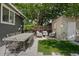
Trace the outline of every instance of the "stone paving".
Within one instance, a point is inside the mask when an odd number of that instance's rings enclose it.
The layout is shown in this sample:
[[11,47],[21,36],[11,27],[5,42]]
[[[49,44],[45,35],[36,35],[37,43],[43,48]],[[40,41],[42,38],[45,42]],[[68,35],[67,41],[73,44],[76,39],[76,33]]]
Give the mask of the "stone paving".
[[24,54],[23,50],[19,55],[20,56],[27,56],[25,55],[30,56],[37,56],[38,54],[37,47],[38,49],[38,40],[34,38],[34,42],[32,46],[33,47],[28,48],[25,52]]
[[[28,48],[24,51],[22,51],[18,54],[12,54],[7,50],[6,49],[6,54],[5,55],[8,56],[17,56],[15,55],[20,56],[44,56],[43,53],[39,52],[38,51],[38,40],[45,40],[47,38],[41,37],[43,38],[38,38],[34,37],[34,41],[32,46]],[[0,56],[4,56],[5,51],[5,45],[1,47],[0,50]],[[60,54],[51,53],[53,54],[48,56],[60,56]]]
[[[39,52],[38,51],[38,40],[43,40],[47,38],[41,37],[43,38],[38,38],[34,37],[34,41],[32,46],[28,48],[24,51],[22,51],[18,54],[11,54],[9,50],[7,48],[5,56],[44,56],[43,53]],[[4,56],[5,50],[5,45],[1,47],[0,48],[0,56]],[[61,54],[52,52],[52,55],[49,56],[61,56]],[[74,55],[75,56],[79,56],[78,54],[72,54],[72,57]]]
[[[18,54],[11,54],[10,51],[6,50],[6,52],[5,56],[17,56],[15,55],[20,56],[38,56],[42,55],[42,53],[38,53],[38,40],[42,39],[40,38],[38,38],[34,37],[34,41],[32,46],[28,48],[24,51],[22,51]],[[4,56],[5,50],[5,45],[1,47],[0,48],[0,56]]]
[[4,56],[5,50],[5,45],[1,47],[0,48],[0,56]]

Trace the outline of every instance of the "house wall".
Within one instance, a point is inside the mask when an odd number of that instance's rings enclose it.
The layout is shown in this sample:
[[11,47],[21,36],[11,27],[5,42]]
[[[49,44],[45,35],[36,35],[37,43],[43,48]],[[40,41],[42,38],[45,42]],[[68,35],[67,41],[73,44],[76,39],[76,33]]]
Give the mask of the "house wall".
[[52,25],[53,31],[57,32],[56,33],[56,37],[59,38],[63,38],[63,36],[64,32],[68,31],[66,29],[66,24],[67,24],[63,17],[63,16],[59,17],[58,19],[54,20],[53,24]]
[[[68,39],[68,35],[69,35],[68,29],[71,28],[70,31],[72,31],[70,32],[71,35],[71,32],[73,32],[74,29],[74,35],[75,35],[76,31],[75,29],[77,28],[73,27],[73,26],[71,27],[71,26],[69,27],[70,22],[72,22],[73,24],[76,23],[76,21],[74,17],[66,17],[66,16],[62,16],[56,19],[56,20],[54,20],[52,28],[53,27],[53,29],[55,29],[57,35],[57,38],[60,38],[60,39]],[[74,25],[75,26],[75,25]],[[55,28],[56,28],[56,29]],[[72,33],[73,34],[73,33]]]
[[79,31],[79,17],[77,17],[76,22],[76,27],[78,33]]
[[76,22],[75,17],[66,17],[67,25],[67,39],[71,40],[75,40],[76,38]]
[[[20,16],[19,17],[16,13],[15,18],[15,25],[5,24],[4,24],[0,22],[0,47],[3,43],[2,38],[6,37],[7,34],[17,32],[19,28],[20,28],[23,23],[22,24],[23,20]],[[0,13],[1,15],[1,11]],[[1,17],[0,19],[1,21]]]
[[66,22],[67,18],[64,16],[62,16],[58,18],[53,22],[53,29],[55,29],[57,37],[56,35],[56,37],[60,39],[63,39],[67,37],[67,20]]
[[21,20],[17,15],[16,18],[15,25],[4,24],[0,23],[0,43],[2,43],[2,38],[6,37],[7,34],[17,32],[18,31],[18,27],[19,29],[21,25]]
[[79,41],[79,17],[77,17],[76,22],[76,39],[75,40]]

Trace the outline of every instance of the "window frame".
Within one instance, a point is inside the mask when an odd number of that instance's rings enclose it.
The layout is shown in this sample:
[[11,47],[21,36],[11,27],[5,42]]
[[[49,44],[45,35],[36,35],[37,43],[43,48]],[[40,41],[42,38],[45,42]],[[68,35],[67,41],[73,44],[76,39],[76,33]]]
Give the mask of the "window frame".
[[12,11],[13,15],[13,21],[12,19],[13,23],[11,24],[15,24],[15,13],[13,11],[9,10],[9,23],[11,19],[10,20],[11,15],[10,15]]
[[[15,13],[13,10],[6,5],[5,4],[1,4],[1,23],[5,24],[14,25],[15,25]],[[8,20],[9,22],[3,21],[3,7],[9,10],[9,16]],[[14,16],[13,23],[10,22],[10,16],[10,12],[13,12],[14,14]]]

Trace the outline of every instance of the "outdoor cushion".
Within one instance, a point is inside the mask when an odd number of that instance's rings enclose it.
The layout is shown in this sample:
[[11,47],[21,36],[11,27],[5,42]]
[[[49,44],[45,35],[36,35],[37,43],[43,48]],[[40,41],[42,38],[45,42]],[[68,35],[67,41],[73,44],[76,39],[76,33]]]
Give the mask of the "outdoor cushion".
[[42,36],[42,33],[38,31],[36,33],[37,36]]
[[47,37],[48,33],[47,31],[43,31],[43,35],[46,35]]

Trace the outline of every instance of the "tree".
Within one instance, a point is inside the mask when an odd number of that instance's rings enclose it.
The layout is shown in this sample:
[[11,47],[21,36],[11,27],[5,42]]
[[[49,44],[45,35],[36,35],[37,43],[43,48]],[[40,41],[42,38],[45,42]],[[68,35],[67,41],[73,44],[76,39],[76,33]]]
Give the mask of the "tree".
[[36,4],[30,3],[32,4],[29,3],[27,4],[15,4],[16,7],[20,9],[27,18],[26,22],[28,20],[36,21],[39,25],[43,25],[43,23],[47,23],[52,19],[54,19],[58,17],[63,15],[70,16],[70,17],[75,16],[75,17],[79,16],[79,4],[75,4],[71,3],[72,4],[66,3],[68,4],[62,3],[63,4],[59,3],[53,3],[55,4],[49,3],[34,3]]

